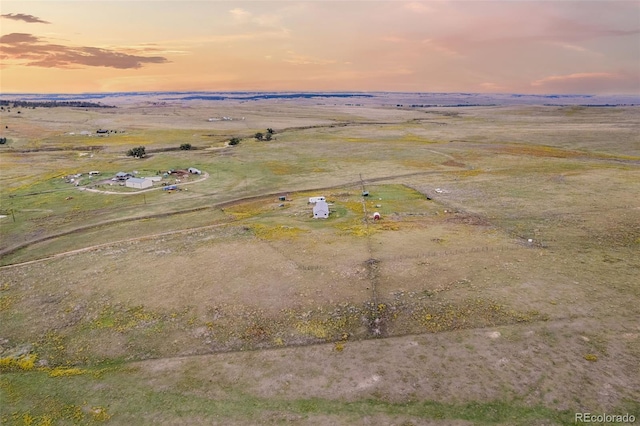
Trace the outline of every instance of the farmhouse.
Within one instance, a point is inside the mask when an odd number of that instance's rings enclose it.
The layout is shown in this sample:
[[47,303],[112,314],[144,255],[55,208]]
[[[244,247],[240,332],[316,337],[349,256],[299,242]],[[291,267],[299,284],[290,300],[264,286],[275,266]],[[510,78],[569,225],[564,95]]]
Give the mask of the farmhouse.
[[328,218],[329,214],[329,207],[325,200],[321,200],[316,202],[313,208],[313,217],[317,219],[318,218]]
[[125,186],[128,187],[139,189],[143,189],[147,188],[152,187],[152,182],[150,179],[138,178],[129,178],[126,182]]

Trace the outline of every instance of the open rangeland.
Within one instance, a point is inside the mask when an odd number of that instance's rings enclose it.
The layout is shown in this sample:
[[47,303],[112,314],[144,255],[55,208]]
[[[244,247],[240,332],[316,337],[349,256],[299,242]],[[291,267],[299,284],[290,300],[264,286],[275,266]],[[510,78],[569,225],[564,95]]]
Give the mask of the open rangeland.
[[[41,108],[1,113],[7,144],[0,146],[1,181],[0,268],[0,424],[397,424],[573,424],[575,412],[640,415],[640,129],[638,107],[531,106],[423,108],[286,101],[154,103],[122,100],[117,109]],[[119,172],[158,178],[153,190],[142,192],[112,178]],[[314,219],[308,198],[325,195],[331,211],[329,219]],[[126,151],[145,145],[147,158],[126,157]],[[272,141],[257,141],[253,135],[273,128]],[[195,167],[207,176],[171,173]],[[242,138],[237,146],[227,144],[231,137]],[[101,137],[95,129],[114,130]]]

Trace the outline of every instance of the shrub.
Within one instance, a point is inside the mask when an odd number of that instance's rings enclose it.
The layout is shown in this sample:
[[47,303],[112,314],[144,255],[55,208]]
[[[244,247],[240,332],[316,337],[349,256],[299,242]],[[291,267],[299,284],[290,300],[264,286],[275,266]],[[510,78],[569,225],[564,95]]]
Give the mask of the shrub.
[[241,139],[236,137],[234,137],[229,140],[229,145],[236,145],[240,143]]
[[180,150],[190,150],[192,149],[192,145],[189,143],[184,143],[180,145]]
[[130,156],[138,158],[142,158],[146,156],[146,149],[144,146],[140,146],[135,148],[130,149],[127,153],[127,156]]

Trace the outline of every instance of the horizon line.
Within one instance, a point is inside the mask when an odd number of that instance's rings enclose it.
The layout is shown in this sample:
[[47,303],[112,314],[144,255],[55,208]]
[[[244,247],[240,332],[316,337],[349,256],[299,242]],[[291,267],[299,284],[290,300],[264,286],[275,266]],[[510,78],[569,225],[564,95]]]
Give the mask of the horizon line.
[[0,93],[0,97],[5,96],[28,95],[93,95],[124,94],[135,95],[173,93],[179,94],[202,93],[243,94],[254,93],[307,93],[314,94],[337,93],[360,93],[364,94],[369,93],[392,94],[455,94],[478,95],[513,95],[538,97],[559,96],[565,97],[578,96],[640,96],[640,93],[611,93],[607,94],[585,93],[555,93],[551,92],[542,94],[515,92],[480,92],[458,91],[436,91],[432,92],[426,91],[396,91],[374,90],[367,91],[359,90],[325,90],[321,91],[313,90],[150,90],[148,91],[134,91],[70,92],[6,92]]

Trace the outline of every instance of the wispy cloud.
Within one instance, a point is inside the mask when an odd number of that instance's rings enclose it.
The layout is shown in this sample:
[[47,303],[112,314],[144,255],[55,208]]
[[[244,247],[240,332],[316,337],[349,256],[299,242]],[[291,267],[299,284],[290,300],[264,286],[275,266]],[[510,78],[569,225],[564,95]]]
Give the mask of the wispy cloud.
[[484,91],[488,91],[503,92],[508,90],[508,87],[504,85],[499,84],[492,82],[485,82],[480,84],[480,88]]
[[615,72],[591,72],[575,73],[563,75],[553,75],[531,82],[531,86],[546,92],[575,93],[637,93],[640,89],[640,76],[634,71],[617,71]]
[[336,60],[323,59],[306,55],[301,55],[296,53],[292,51],[288,51],[289,57],[283,60],[284,62],[296,65],[324,65],[333,64],[337,62]]
[[423,2],[411,2],[403,5],[404,8],[414,13],[427,13],[432,12],[432,8],[428,6]]
[[605,79],[611,79],[616,77],[616,74],[610,73],[605,73],[602,72],[598,73],[576,73],[565,75],[559,75],[549,76],[532,82],[531,85],[534,86],[543,86],[552,83],[572,81],[580,80]]
[[12,13],[4,14],[0,15],[2,18],[20,21],[23,21],[29,23],[37,23],[50,24],[50,22],[41,19],[35,16],[28,14],[18,13],[16,14]]
[[239,8],[235,8],[229,11],[235,21],[238,22],[242,23],[247,22],[250,20],[251,14],[247,11],[243,9]]
[[79,66],[102,67],[108,67],[120,69],[134,69],[139,68],[148,63],[165,63],[169,61],[163,56],[146,56],[129,54],[112,49],[84,46],[69,46],[49,43],[45,40],[32,34],[20,33],[12,33],[0,37],[1,52],[0,57],[5,61],[13,61],[23,65],[50,68],[71,68]]
[[242,8],[236,8],[229,10],[229,11],[235,24],[249,24],[265,28],[281,28],[281,17],[276,14],[254,14]]

